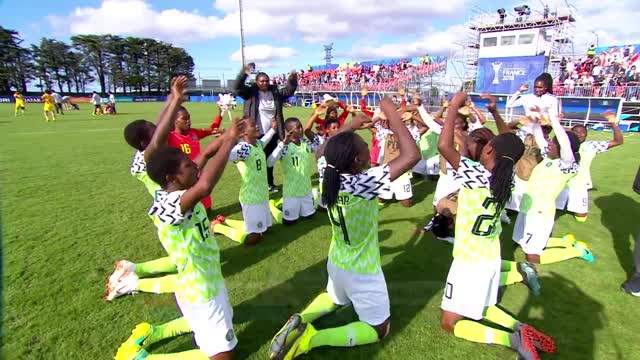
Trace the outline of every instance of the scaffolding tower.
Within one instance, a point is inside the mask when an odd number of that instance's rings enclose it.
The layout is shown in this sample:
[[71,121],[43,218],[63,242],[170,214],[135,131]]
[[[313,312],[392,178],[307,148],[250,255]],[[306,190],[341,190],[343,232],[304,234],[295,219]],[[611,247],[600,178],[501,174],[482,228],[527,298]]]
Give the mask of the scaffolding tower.
[[475,6],[468,11],[467,20],[467,31],[463,42],[464,86],[467,90],[474,90],[477,75],[480,44],[480,35],[484,33],[499,32],[522,29],[545,28],[545,38],[550,46],[545,53],[547,57],[546,71],[556,78],[560,75],[560,63],[564,56],[568,61],[575,57],[573,42],[575,35],[575,7],[567,2],[566,6],[552,10],[545,16],[543,11],[535,11],[525,16],[511,12],[507,12],[508,20],[500,21],[497,11],[491,11]]

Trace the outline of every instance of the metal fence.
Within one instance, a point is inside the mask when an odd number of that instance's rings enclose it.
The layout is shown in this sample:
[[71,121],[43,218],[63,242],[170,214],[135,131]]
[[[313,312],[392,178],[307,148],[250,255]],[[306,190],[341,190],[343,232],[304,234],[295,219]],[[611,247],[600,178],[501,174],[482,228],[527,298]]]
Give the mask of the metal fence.
[[572,86],[560,85],[554,87],[554,94],[560,96],[587,97],[617,97],[622,98],[628,101],[637,101],[640,97],[640,86]]

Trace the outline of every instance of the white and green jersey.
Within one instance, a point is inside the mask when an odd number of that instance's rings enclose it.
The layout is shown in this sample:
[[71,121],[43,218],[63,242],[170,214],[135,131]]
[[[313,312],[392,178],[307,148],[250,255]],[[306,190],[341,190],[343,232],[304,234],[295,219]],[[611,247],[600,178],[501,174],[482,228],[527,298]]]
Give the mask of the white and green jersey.
[[533,170],[527,184],[526,190],[522,198],[520,208],[520,212],[526,214],[538,214],[546,216],[552,219],[555,215],[556,205],[556,199],[565,187],[571,178],[575,176],[579,169],[579,165],[575,162],[565,162],[560,159],[556,159],[544,158]]
[[458,206],[455,227],[455,239],[453,253],[453,257],[468,262],[473,262],[499,260],[501,256],[500,249],[500,236],[502,228],[499,214],[496,213],[496,202],[491,193],[490,186],[491,173],[479,163],[464,157],[461,157],[458,169],[452,171],[453,178],[460,187],[457,202]]
[[210,230],[210,223],[203,205],[199,201],[193,209],[182,213],[180,202],[185,190],[170,193],[160,189],[156,194],[153,205],[148,213],[157,228],[160,241],[176,266],[178,271],[175,291],[176,297],[183,301],[195,303],[203,303],[213,300],[224,283],[221,270],[218,245]]
[[607,152],[609,148],[609,141],[588,141],[581,144],[579,151],[580,157],[580,167],[576,176],[568,182],[568,186],[572,188],[591,188],[591,180],[590,169],[592,162],[597,154]]
[[379,194],[389,191],[391,183],[389,169],[387,165],[372,168],[365,172],[358,175],[340,174],[340,188],[336,206],[328,211],[329,218],[332,226],[332,239],[329,251],[329,260],[337,267],[345,271],[361,274],[379,274],[381,270],[378,242],[378,214],[379,208],[377,198]]
[[301,198],[306,196],[311,193],[312,189],[311,178],[312,171],[311,156],[317,149],[320,145],[318,136],[315,136],[313,140],[309,140],[303,136],[299,145],[292,142],[285,145],[280,142],[267,161],[270,167],[279,159],[282,166],[284,179],[283,182],[283,196],[290,198]]
[[150,194],[155,197],[155,192],[161,189],[159,185],[149,178],[146,167],[146,162],[144,158],[144,151],[137,151],[132,162],[130,169],[131,174],[143,183]]
[[275,133],[273,130],[269,130],[255,145],[250,144],[246,142],[239,142],[231,151],[229,160],[236,164],[242,178],[242,183],[239,195],[239,200],[241,204],[250,205],[257,205],[269,201],[269,196],[267,176],[267,162],[264,147],[271,139]]
[[438,146],[439,135],[434,131],[430,129],[419,138],[418,144],[421,154],[423,160],[426,160],[438,155],[439,155]]

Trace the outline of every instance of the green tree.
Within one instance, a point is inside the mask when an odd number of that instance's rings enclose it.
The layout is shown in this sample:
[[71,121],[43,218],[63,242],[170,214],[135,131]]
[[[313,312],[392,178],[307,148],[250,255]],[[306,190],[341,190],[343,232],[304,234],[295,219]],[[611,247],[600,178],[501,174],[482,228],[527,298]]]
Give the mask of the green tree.
[[8,93],[12,91],[11,87],[15,87],[26,93],[28,81],[32,79],[33,71],[31,64],[31,51],[20,46],[23,41],[15,30],[7,29],[0,25],[0,91]]
[[107,48],[108,39],[108,35],[77,35],[71,37],[73,47],[83,54],[83,58],[95,74],[100,86],[101,92],[106,93],[106,82],[105,80],[108,68],[108,63],[110,54]]

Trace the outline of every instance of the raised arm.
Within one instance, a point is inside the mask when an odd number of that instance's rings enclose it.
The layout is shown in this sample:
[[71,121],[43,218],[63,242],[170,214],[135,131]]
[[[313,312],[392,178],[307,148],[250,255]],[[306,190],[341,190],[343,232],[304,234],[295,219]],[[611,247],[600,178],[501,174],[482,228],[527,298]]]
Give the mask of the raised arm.
[[467,93],[463,91],[455,94],[455,95],[449,104],[449,108],[445,122],[439,137],[438,146],[439,152],[452,167],[457,170],[459,166],[461,156],[455,147],[454,136],[455,122],[459,108],[463,106],[466,100]]
[[276,90],[279,95],[283,98],[287,98],[294,95],[298,85],[298,76],[297,72],[293,71],[292,71],[289,76],[287,82],[287,83],[283,89],[278,89]]
[[[563,163],[572,163],[576,161],[574,155],[569,138],[564,127],[560,124],[559,119],[556,118],[555,120],[549,118],[549,122],[553,129],[556,138],[560,147],[560,157]],[[534,130],[536,127],[540,127],[540,123],[541,122],[537,121],[534,126]],[[538,137],[534,131],[534,136],[536,136],[536,141],[538,141]],[[540,109],[536,109],[537,112]]]
[[254,85],[248,85],[244,83],[251,72],[251,68],[250,64],[246,65],[238,75],[234,84],[234,92],[239,96],[245,100],[247,100],[254,96],[255,90]]
[[269,167],[273,167],[277,161],[281,158],[283,150],[286,144],[285,143],[289,143],[290,138],[291,134],[290,132],[286,131],[285,138],[285,142],[281,141],[279,141],[276,147],[267,159],[267,164]]
[[223,113],[219,105],[218,107],[218,113],[217,115],[214,119],[210,126],[211,129],[218,129],[220,126],[222,121],[222,117]]
[[229,129],[224,135],[224,139],[217,153],[204,167],[201,172],[198,180],[195,185],[188,189],[181,198],[180,205],[183,214],[193,208],[201,199],[209,195],[219,180],[223,173],[231,150],[237,142],[241,132],[244,127],[244,122],[236,120],[231,125]]
[[[350,122],[346,124],[338,131],[339,133],[358,130],[371,129],[374,124],[371,118],[363,113],[356,113]],[[325,142],[317,148],[316,153],[316,159],[324,155],[324,148],[328,142]]]
[[440,119],[443,117],[444,113],[448,107],[449,106],[449,102],[446,100],[444,100],[440,108],[433,117],[436,120]]
[[388,120],[391,129],[395,135],[398,141],[399,151],[399,156],[393,160],[389,162],[390,176],[391,181],[393,181],[415,166],[416,163],[420,160],[421,156],[417,146],[416,142],[408,129],[402,120],[393,103],[389,98],[384,98],[380,103],[380,108]]
[[[313,138],[313,125],[317,123],[320,124],[320,114],[326,109],[326,105],[322,104],[321,103],[314,111],[312,115],[305,125],[303,131],[306,136],[310,139]],[[324,120],[322,120],[322,123],[324,123]]]
[[220,136],[211,141],[198,156],[194,161],[198,167],[198,168],[202,169],[206,162],[218,152],[221,146],[225,140],[225,136]]
[[484,114],[477,108],[473,102],[472,103],[471,101],[469,106],[471,109],[475,114],[477,118],[477,121],[480,121],[480,124],[484,125],[485,124],[487,120]]
[[499,113],[497,109],[497,98],[489,94],[481,94],[480,96],[481,98],[489,101],[487,105],[487,109],[494,119],[498,130],[499,134],[511,132],[511,129],[506,123]]
[[161,147],[166,146],[169,134],[173,128],[173,123],[178,107],[183,103],[186,90],[187,78],[184,76],[180,76],[173,80],[170,96],[167,101],[167,105],[163,108],[155,130],[149,144],[144,152],[145,161],[148,161],[151,154]]
[[439,134],[441,133],[442,125],[438,124],[433,118],[426,110],[423,105],[422,105],[417,108],[420,114],[420,115],[427,127],[436,133]]
[[272,120],[271,127],[262,137],[259,141],[261,142],[263,147],[267,145],[276,134],[277,124],[278,124],[276,119],[274,117]]
[[605,112],[605,116],[607,120],[611,125],[613,132],[613,140],[609,142],[608,147],[610,149],[614,147],[622,145],[624,142],[624,138],[622,133],[618,125],[618,120],[615,115],[612,111]]
[[530,87],[526,84],[525,84],[521,86],[519,90],[515,92],[512,96],[507,99],[506,106],[507,108],[511,108],[521,106],[523,105],[523,101],[522,92],[527,91]]

